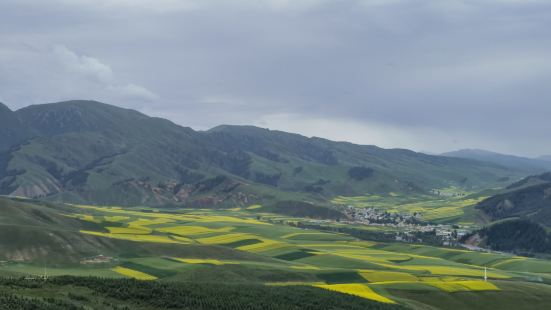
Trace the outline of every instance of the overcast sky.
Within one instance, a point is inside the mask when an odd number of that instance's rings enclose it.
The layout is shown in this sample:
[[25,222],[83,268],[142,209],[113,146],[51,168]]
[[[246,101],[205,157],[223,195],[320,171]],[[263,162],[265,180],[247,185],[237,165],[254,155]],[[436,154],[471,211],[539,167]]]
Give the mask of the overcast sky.
[[480,148],[529,156],[551,154],[551,1],[541,0],[161,0],[1,0],[0,5],[0,100],[14,110],[32,104],[74,99],[93,99],[120,106],[133,108],[150,115],[165,117],[179,124],[202,130],[221,124],[249,124],[338,140],[432,152],[440,152],[463,148]]

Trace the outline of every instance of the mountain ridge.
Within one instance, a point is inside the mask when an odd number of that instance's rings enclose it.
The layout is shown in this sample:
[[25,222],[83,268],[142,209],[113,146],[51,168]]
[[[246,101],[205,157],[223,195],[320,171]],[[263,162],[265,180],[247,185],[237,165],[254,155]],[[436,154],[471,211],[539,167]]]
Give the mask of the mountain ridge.
[[[358,195],[395,192],[414,193],[429,193],[433,188],[455,186],[474,189],[505,184],[529,174],[521,169],[514,169],[475,160],[428,155],[402,149],[384,149],[374,146],[331,141],[326,139],[249,126],[221,125],[206,131],[196,131],[164,119],[151,117],[130,109],[125,109],[95,101],[74,100],[63,102],[29,106],[3,115],[12,122],[20,122],[21,132],[19,139],[11,140],[0,155],[0,194],[16,195],[60,201],[82,203],[133,205],[137,204],[152,205],[185,204],[191,206],[241,205],[266,201],[289,200],[303,200],[325,202],[337,195]],[[351,177],[351,171],[370,171],[367,176],[358,179]],[[0,123],[0,136],[9,133],[10,127]]]
[[551,171],[551,161],[546,161],[540,158],[530,158],[513,155],[505,154],[479,149],[462,149],[457,151],[447,152],[440,155],[444,156],[471,159],[489,162],[508,167],[515,168],[525,169],[534,173],[541,173],[547,171]]

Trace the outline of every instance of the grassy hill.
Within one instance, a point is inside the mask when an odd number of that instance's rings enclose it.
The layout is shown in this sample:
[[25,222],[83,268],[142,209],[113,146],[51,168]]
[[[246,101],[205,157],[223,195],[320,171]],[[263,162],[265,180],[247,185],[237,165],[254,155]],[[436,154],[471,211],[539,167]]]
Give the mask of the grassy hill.
[[58,103],[30,106],[14,112],[4,107],[0,111],[0,132],[4,145],[0,147],[0,194],[42,198],[50,200],[83,203],[131,205],[165,205],[182,204],[201,207],[246,205],[254,202],[286,200],[313,201],[324,203],[337,195],[351,196],[369,193],[429,193],[432,189],[456,186],[468,189],[479,189],[503,185],[526,175],[526,171],[473,160],[427,155],[399,149],[387,149],[326,140],[248,126],[219,126],[203,133],[180,126],[163,119],[149,117],[138,112],[91,101],[70,101]]
[[[53,266],[78,266],[81,260],[101,254],[111,256],[123,256],[130,257],[144,255],[188,255],[192,254],[213,255],[218,257],[247,259],[246,253],[239,253],[226,248],[206,246],[193,246],[176,244],[138,243],[126,240],[108,239],[92,235],[82,234],[81,230],[94,230],[108,232],[102,226],[95,222],[73,217],[67,216],[76,212],[75,208],[67,205],[46,203],[38,201],[0,198],[0,261],[24,261]],[[111,225],[117,226],[117,222],[111,222]]]
[[500,193],[484,200],[479,203],[476,208],[482,211],[488,217],[490,221],[494,221],[509,218],[524,218],[529,219],[551,228],[551,173],[546,173],[540,175],[528,177],[509,186]]

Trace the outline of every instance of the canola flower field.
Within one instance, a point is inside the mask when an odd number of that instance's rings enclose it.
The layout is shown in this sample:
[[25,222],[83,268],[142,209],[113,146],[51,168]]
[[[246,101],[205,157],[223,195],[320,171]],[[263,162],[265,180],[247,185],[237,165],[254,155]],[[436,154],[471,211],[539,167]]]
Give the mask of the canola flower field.
[[[499,292],[510,283],[525,282],[551,283],[551,261],[507,255],[402,243],[381,243],[359,240],[345,234],[307,230],[266,221],[273,218],[273,214],[259,212],[260,206],[222,210],[179,209],[169,212],[152,209],[124,209],[116,207],[75,206],[75,212],[62,215],[98,225],[98,230],[87,229],[79,232],[85,235],[136,242],[193,247],[207,247],[224,248],[243,255],[243,259],[225,259],[214,255],[200,255],[120,258],[103,267],[88,270],[90,275],[99,274],[109,277],[124,277],[142,280],[181,280],[186,281],[197,270],[207,274],[212,270],[216,282],[220,274],[261,273],[256,280],[268,285],[290,286],[303,285],[354,295],[384,303],[403,304],[405,300],[396,292],[413,290],[451,294],[466,292],[474,293]],[[51,268],[52,274],[64,274],[63,269]],[[488,280],[483,280],[486,267]]]

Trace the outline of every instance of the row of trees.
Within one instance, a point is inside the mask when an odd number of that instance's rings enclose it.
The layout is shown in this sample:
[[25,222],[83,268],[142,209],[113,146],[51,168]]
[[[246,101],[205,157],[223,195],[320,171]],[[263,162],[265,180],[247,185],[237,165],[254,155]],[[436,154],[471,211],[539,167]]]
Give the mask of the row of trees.
[[[50,294],[55,291],[57,299],[33,299],[12,295],[0,295],[0,309],[45,309],[49,310],[68,309],[82,309],[81,305],[96,307],[101,300],[118,301],[118,305],[105,305],[104,309],[126,309],[119,306],[130,307],[165,309],[240,309],[249,310],[272,309],[276,310],[321,309],[404,309],[400,306],[384,304],[349,295],[343,294],[306,286],[281,287],[247,284],[200,283],[141,281],[126,279],[106,279],[87,277],[56,277],[46,281],[39,281],[20,279],[9,279],[0,280],[0,291],[6,288],[18,295],[33,290],[47,289]],[[69,293],[72,287],[84,287],[90,290],[89,296],[71,297]]]

